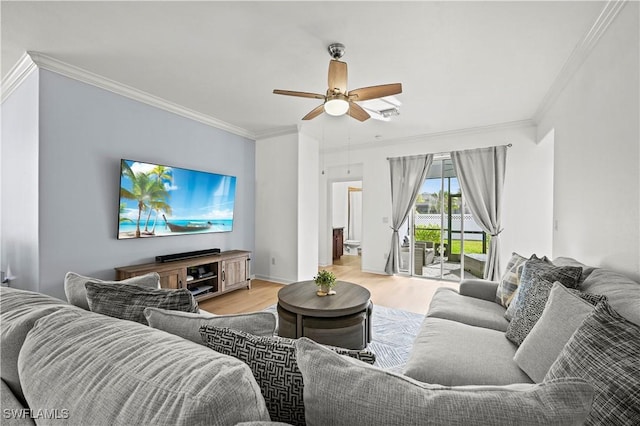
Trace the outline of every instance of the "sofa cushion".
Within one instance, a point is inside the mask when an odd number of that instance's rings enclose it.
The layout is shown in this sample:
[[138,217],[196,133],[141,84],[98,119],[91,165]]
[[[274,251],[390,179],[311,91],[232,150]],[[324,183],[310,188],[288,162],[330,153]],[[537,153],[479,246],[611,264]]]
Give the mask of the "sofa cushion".
[[604,269],[595,269],[579,287],[582,291],[606,296],[609,304],[616,312],[628,320],[640,326],[640,284],[621,274]]
[[501,331],[506,331],[509,322],[504,318],[505,308],[495,302],[461,295],[453,289],[444,287],[437,290],[432,299],[427,316],[430,317],[446,319],[459,322],[470,325],[498,330]]
[[595,397],[592,410],[585,424],[592,425],[635,425],[640,424],[640,341],[640,326],[628,321],[613,310],[607,302],[601,302],[584,321],[565,346],[544,379],[549,380],[571,376],[583,378],[595,387]]
[[495,301],[505,307],[508,307],[519,284],[523,266],[527,259],[513,251],[511,258],[507,264],[505,270],[505,272],[502,277],[497,288]]
[[486,328],[478,327],[444,319],[427,317],[423,323],[415,341],[403,374],[420,381],[448,386],[465,385],[502,385],[516,383],[531,383],[530,379],[516,364],[513,360],[517,347],[506,339],[503,332]]
[[67,272],[64,279],[64,289],[67,300],[70,304],[77,306],[86,310],[90,310],[87,299],[85,284],[88,282],[95,282],[109,284],[133,284],[153,288],[160,288],[159,281],[159,275],[155,272],[119,281],[106,281],[94,278],[83,276],[74,272]]
[[[36,424],[30,415],[26,405],[18,399],[4,380],[0,380],[0,407],[2,410],[2,425],[9,426],[31,426]],[[61,416],[64,415],[61,411]]]
[[171,290],[167,289],[154,289],[125,284],[112,284],[88,282],[85,286],[87,290],[87,299],[91,311],[113,317],[137,322],[148,325],[144,312],[145,307],[155,307],[164,309],[196,313],[198,312],[198,303],[188,289]]
[[308,425],[331,425],[335,426],[368,425],[542,425],[559,425],[582,424],[591,406],[594,390],[586,383],[578,379],[566,379],[535,385],[514,385],[502,387],[445,387],[423,383],[370,366],[345,357],[340,357],[310,340],[303,338],[296,342],[298,360],[305,384],[305,412]]
[[200,327],[204,325],[229,328],[249,333],[253,335],[262,336],[273,336],[276,326],[276,317],[274,313],[270,312],[259,312],[229,315],[216,315],[196,313],[192,313],[148,307],[144,309],[145,318],[150,326],[179,336],[199,344],[204,344],[199,331]]
[[0,373],[3,380],[20,402],[26,405],[18,373],[18,356],[28,332],[32,329],[37,320],[69,305],[61,300],[43,294],[6,287],[0,287]]
[[595,305],[582,297],[578,291],[573,289],[568,289],[560,283],[555,283],[551,289],[548,300],[541,315],[516,352],[514,360],[521,369],[526,372],[533,381],[537,383],[542,382],[546,374],[572,335],[585,319],[594,310]]
[[31,409],[48,408],[67,408],[74,425],[149,425],[153,424],[180,425],[229,425],[244,421],[269,420],[264,400],[249,368],[242,362],[171,334],[136,323],[78,310],[64,309],[40,319],[26,338],[19,360],[19,370],[25,395]]
[[527,290],[533,287],[543,280],[553,283],[558,281],[569,288],[573,288],[577,287],[582,272],[582,268],[577,266],[567,266],[559,267],[552,264],[544,259],[531,259],[526,261],[522,273],[521,282],[512,301],[506,311],[504,316],[510,321],[517,311],[523,308]]
[[[223,328],[204,326],[199,329],[203,340],[207,346],[215,351],[236,357],[249,365],[262,391],[270,416],[271,420],[285,422],[295,425],[305,425],[303,394],[303,380],[297,364],[294,340],[277,336],[269,337],[258,337],[239,331]],[[376,357],[369,351],[348,350],[339,348],[331,348],[337,353],[357,358],[373,364]]]

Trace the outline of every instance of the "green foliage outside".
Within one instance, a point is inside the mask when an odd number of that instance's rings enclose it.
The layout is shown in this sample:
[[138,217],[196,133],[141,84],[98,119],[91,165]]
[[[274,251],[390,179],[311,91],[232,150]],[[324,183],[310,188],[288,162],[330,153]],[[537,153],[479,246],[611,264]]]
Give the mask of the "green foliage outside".
[[[464,250],[466,254],[483,254],[482,247],[482,241],[469,240],[465,240],[464,245]],[[461,240],[452,240],[452,246],[451,253],[457,254],[461,254]],[[487,243],[487,250],[488,248],[488,241]]]
[[429,241],[435,243],[440,242],[441,234],[441,230],[440,226],[436,225],[417,225],[415,228],[415,241]]
[[[441,229],[439,225],[430,224],[432,225],[417,225],[415,228],[415,241],[429,241],[435,243],[440,243],[441,233]],[[470,254],[479,254],[483,253],[482,248],[482,241],[470,240],[465,240],[464,245],[465,253]],[[451,245],[450,252],[456,254],[461,254],[461,240],[452,240]],[[489,237],[487,237],[487,249],[489,242]],[[445,236],[445,243],[447,243],[446,234]]]

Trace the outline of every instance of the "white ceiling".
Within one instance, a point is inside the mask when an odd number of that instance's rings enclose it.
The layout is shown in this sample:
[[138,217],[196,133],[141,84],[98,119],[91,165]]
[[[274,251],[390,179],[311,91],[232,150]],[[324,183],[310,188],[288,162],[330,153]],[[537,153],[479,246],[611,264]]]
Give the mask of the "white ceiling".
[[[334,143],[391,140],[441,132],[494,125],[532,119],[577,46],[581,44],[606,3],[589,1],[482,2],[397,2],[243,2],[25,2],[3,1],[1,7],[2,79],[26,51],[35,51],[246,130],[248,134],[258,136],[301,124],[304,131]],[[321,117],[306,123],[300,119],[320,102],[316,100],[273,95],[273,88],[325,93],[329,58],[326,48],[332,41],[346,44],[345,60],[349,66],[349,89],[401,81],[404,92],[396,97],[401,102],[400,115],[387,122],[371,120],[361,123],[347,117]]]

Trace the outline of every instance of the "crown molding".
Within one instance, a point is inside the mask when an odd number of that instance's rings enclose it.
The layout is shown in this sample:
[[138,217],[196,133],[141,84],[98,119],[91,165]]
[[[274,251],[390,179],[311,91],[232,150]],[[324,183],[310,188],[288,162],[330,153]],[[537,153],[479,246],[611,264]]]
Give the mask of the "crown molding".
[[14,90],[22,84],[31,73],[37,69],[37,65],[27,53],[25,52],[18,61],[12,68],[0,84],[2,88],[1,93],[0,103],[2,103],[12,94]]
[[449,137],[459,135],[471,135],[503,130],[523,128],[532,128],[536,127],[536,123],[530,119],[488,125],[472,127],[460,129],[455,129],[393,139],[389,139],[381,141],[366,142],[354,144],[350,144],[348,148],[345,146],[334,148],[321,149],[321,153],[334,153],[365,149],[377,148],[389,146],[394,146],[418,142],[423,142],[427,140],[438,138]]
[[255,140],[266,139],[270,138],[298,133],[300,130],[298,125],[290,125],[292,126],[287,126],[266,130],[255,134]]
[[[255,133],[199,112],[193,110],[118,82],[70,64],[37,52],[26,52],[7,78],[9,87],[12,91],[26,78],[27,72],[31,72],[33,68],[40,68],[60,74],[65,76],[143,103],[228,132],[249,139],[255,140]],[[4,82],[3,83],[3,101],[5,97]],[[7,90],[7,96],[11,93]]]
[[601,12],[591,27],[576,46],[547,92],[541,103],[533,116],[533,120],[538,124],[544,116],[553,105],[565,87],[584,62],[624,6],[628,0],[611,0],[606,3]]

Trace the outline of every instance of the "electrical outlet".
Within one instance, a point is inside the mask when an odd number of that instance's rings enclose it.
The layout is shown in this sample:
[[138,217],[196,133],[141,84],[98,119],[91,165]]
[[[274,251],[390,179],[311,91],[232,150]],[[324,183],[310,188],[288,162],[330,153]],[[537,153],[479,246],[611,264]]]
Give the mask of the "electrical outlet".
[[272,257],[271,262],[272,265],[275,265],[276,264],[276,260],[275,257]]

